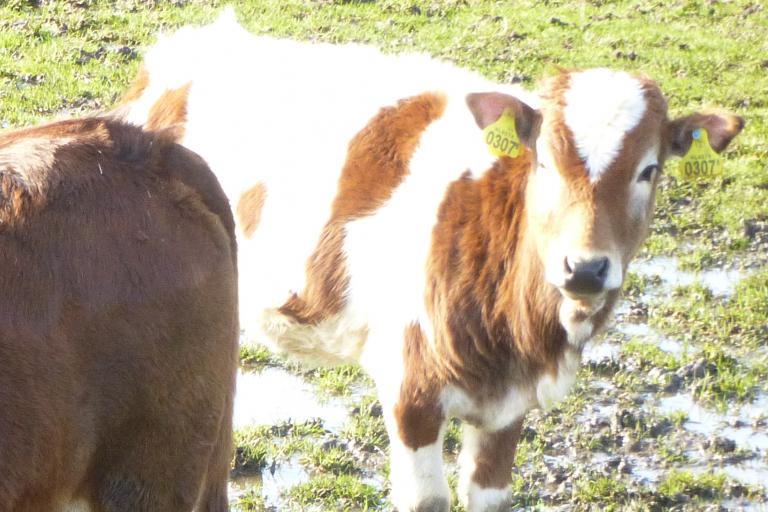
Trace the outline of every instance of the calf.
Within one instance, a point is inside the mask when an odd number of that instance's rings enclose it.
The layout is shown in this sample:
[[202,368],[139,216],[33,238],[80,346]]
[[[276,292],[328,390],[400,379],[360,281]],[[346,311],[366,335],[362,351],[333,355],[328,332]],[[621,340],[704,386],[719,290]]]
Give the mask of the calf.
[[[742,127],[741,119],[725,113],[703,113],[669,121],[665,98],[652,80],[603,69],[563,72],[544,81],[537,95],[495,84],[469,72],[422,56],[385,56],[370,48],[301,43],[250,36],[228,15],[208,27],[183,29],[150,49],[141,74],[114,115],[158,129],[168,122],[184,124],[183,143],[206,158],[232,201],[238,225],[242,322],[249,331],[279,350],[314,363],[360,362],[375,380],[390,437],[392,500],[400,511],[448,511],[449,489],[442,471],[442,443],[448,417],[464,419],[459,495],[470,511],[500,510],[510,503],[507,488],[524,415],[530,408],[547,406],[562,398],[575,378],[584,344],[604,323],[616,301],[629,262],[643,241],[652,215],[655,189],[666,157],[687,151],[694,128],[706,128],[716,150],[721,152]],[[505,114],[513,118],[523,147],[518,157],[491,155],[482,131]]]
[[231,453],[231,417],[236,369],[238,328],[234,222],[225,197],[205,163],[190,151],[171,142],[172,133],[154,135],[110,119],[88,118],[0,134],[0,387],[0,510],[9,512],[66,510],[179,512],[228,510],[227,483]]

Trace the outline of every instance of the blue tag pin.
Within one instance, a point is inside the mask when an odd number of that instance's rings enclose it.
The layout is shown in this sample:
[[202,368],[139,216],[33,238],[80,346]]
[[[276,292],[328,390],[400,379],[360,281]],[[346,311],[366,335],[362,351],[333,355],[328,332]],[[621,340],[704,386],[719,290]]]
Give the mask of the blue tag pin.
[[701,130],[698,128],[692,132],[692,135],[693,139],[698,140],[702,139],[701,138]]

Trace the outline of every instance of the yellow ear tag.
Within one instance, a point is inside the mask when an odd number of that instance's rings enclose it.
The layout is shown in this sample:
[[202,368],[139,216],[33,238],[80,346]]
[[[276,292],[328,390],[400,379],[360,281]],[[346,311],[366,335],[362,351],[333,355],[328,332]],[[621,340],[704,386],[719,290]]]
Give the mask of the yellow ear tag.
[[702,128],[696,128],[692,134],[692,143],[687,153],[683,156],[678,168],[678,177],[685,180],[694,181],[704,181],[724,175],[724,170],[723,161],[720,155],[713,150],[709,143],[707,130]]
[[514,158],[520,154],[520,141],[516,130],[514,114],[509,109],[505,109],[500,117],[493,123],[485,127],[483,131],[484,140],[488,144],[491,154],[497,157],[506,156]]

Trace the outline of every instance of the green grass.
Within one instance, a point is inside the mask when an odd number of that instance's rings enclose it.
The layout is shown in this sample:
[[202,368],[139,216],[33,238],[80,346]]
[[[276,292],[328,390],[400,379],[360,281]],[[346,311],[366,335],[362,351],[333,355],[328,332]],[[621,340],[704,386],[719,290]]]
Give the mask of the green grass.
[[385,450],[388,446],[388,439],[383,419],[381,414],[372,414],[372,411],[376,410],[378,403],[375,396],[368,395],[361,398],[355,412],[350,417],[342,433],[343,437],[360,446],[362,450],[369,452],[374,452],[378,450]]
[[365,483],[357,477],[348,475],[336,475],[323,474],[310,480],[309,482],[297,485],[286,491],[289,502],[299,510],[366,510],[378,508],[383,500],[383,493],[371,485]]
[[725,475],[721,473],[707,473],[695,474],[688,471],[670,471],[659,485],[658,489],[661,494],[670,497],[674,497],[681,494],[696,499],[711,499],[723,495],[727,479]]
[[240,348],[239,358],[241,367],[251,370],[260,370],[269,366],[284,366],[284,363],[273,354],[263,345],[247,344],[242,344]]
[[359,473],[360,469],[357,462],[350,452],[346,447],[334,446],[328,446],[321,444],[312,444],[302,455],[300,460],[304,466],[310,467],[326,473],[330,473],[335,475]]
[[578,503],[584,504],[605,503],[609,503],[605,510],[611,511],[620,509],[622,504],[627,498],[627,489],[625,484],[613,477],[596,477],[591,475],[577,482],[574,494],[574,500]]
[[237,509],[241,512],[268,512],[269,509],[266,504],[261,494],[261,489],[251,489],[238,498],[236,505]]
[[[677,288],[670,300],[651,308],[649,319],[650,324],[699,348],[706,361],[714,366],[714,372],[709,372],[704,378],[695,380],[694,394],[703,401],[714,402],[724,409],[731,400],[744,401],[753,398],[758,391],[768,392],[768,360],[766,355],[757,355],[768,334],[768,271],[760,270],[747,277],[737,284],[733,295],[725,300],[714,297],[708,289],[697,283],[692,285]],[[670,357],[662,354],[654,347],[648,347],[643,357],[657,365],[672,368],[674,363]],[[629,350],[638,348],[630,345]]]
[[307,452],[314,449],[326,433],[319,422],[310,421],[303,423],[294,423],[290,422],[274,425],[265,425],[243,428],[234,432],[234,443],[236,450],[234,468],[235,474],[256,474],[268,464],[274,461],[287,461],[292,454]]
[[654,344],[641,341],[637,338],[633,338],[621,346],[622,353],[628,356],[633,356],[639,359],[641,363],[641,367],[648,370],[655,367],[663,368],[669,370],[677,370],[681,365],[681,361],[676,357],[668,352],[666,352]]
[[315,385],[320,393],[336,396],[348,396],[356,387],[369,386],[373,384],[366,376],[362,369],[358,366],[345,365],[331,368],[319,368],[304,372],[304,378]]

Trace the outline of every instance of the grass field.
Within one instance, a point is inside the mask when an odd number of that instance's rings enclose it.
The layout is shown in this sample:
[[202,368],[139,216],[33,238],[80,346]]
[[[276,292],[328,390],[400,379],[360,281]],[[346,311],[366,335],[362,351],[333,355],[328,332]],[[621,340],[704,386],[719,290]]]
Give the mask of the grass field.
[[[655,79],[667,95],[672,116],[711,106],[727,108],[746,118],[747,127],[726,153],[726,176],[704,184],[682,182],[669,173],[663,178],[653,231],[627,284],[616,328],[592,345],[579,382],[567,400],[552,412],[530,414],[512,482],[518,508],[636,510],[768,507],[768,144],[768,12],[760,1],[624,0],[521,2],[466,0],[424,1],[329,0],[281,1],[1,0],[0,5],[0,127],[9,128],[110,108],[127,86],[157,34],[185,24],[211,21],[225,4],[234,5],[240,21],[254,33],[320,41],[369,43],[390,52],[421,50],[478,71],[498,81],[535,86],[536,80],[560,67],[606,66],[644,73]],[[232,502],[241,510],[387,510],[386,442],[379,410],[367,379],[355,368],[306,372],[255,349],[243,352],[243,366],[255,372],[270,371],[305,382],[319,400],[327,400],[348,412],[342,426],[329,428],[326,419],[256,424],[238,429]],[[457,426],[453,425],[445,448],[449,461],[458,450]]]

